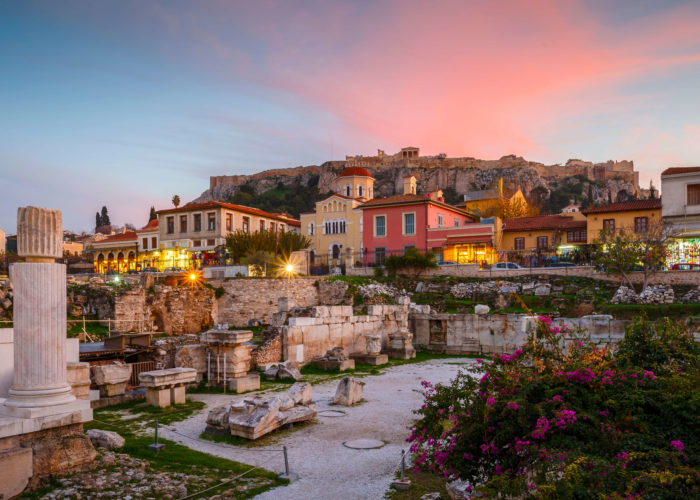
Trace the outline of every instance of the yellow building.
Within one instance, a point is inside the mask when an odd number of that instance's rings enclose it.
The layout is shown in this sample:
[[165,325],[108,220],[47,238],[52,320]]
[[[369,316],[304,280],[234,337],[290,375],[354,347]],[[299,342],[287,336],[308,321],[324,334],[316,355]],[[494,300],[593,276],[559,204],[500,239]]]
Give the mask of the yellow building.
[[161,258],[161,253],[159,241],[159,223],[156,217],[140,230],[137,230],[138,252],[138,266],[139,270],[147,269],[163,271],[165,267],[163,260]]
[[457,206],[479,217],[489,217],[496,216],[507,219],[515,215],[524,215],[531,209],[521,190],[506,191],[503,186],[503,179],[499,178],[497,186],[487,190],[469,191],[464,195],[464,201]]
[[615,203],[587,209],[581,212],[586,216],[587,224],[587,243],[592,243],[599,238],[601,230],[616,231],[622,229],[639,233],[645,232],[650,226],[661,224],[661,199],[655,199],[637,200]]
[[511,261],[524,265],[542,265],[543,260],[556,257],[568,260],[573,260],[582,246],[587,244],[587,222],[582,214],[576,212],[563,215],[546,215],[527,217],[511,218],[503,223],[501,243],[499,248],[501,260]]
[[347,167],[335,180],[335,193],[327,198],[317,202],[314,211],[300,214],[301,228],[302,234],[310,238],[312,242],[309,252],[310,265],[342,265],[345,257],[355,255],[360,260],[359,253],[362,247],[362,212],[358,207],[367,201],[373,198],[374,179],[367,169],[360,167]]
[[92,244],[94,265],[95,272],[100,273],[105,273],[108,271],[115,271],[119,273],[124,273],[137,270],[137,260],[138,250],[137,233],[134,231],[126,231],[124,233],[113,235],[95,242]]

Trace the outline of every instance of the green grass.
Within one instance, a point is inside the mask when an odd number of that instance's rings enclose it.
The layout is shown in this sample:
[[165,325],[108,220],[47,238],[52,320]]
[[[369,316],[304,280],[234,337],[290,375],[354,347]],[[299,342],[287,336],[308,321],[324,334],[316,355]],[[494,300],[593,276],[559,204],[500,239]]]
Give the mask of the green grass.
[[[109,328],[106,326],[101,326],[98,322],[92,321],[86,321],[85,326],[85,330],[97,341],[102,340],[109,337]],[[76,337],[83,331],[83,327],[82,318],[75,318],[69,317],[67,334],[69,338]],[[87,320],[96,320],[98,319],[97,315],[91,315],[84,318]]]
[[[250,470],[252,466],[203,453],[166,439],[159,439],[166,447],[157,453],[147,447],[155,440],[149,432],[155,420],[164,425],[183,420],[205,407],[204,403],[193,401],[167,408],[158,408],[149,406],[140,401],[100,408],[94,411],[94,420],[84,425],[85,430],[93,428],[117,431],[127,442],[120,452],[148,462],[150,471],[158,473],[163,472],[184,473],[213,478],[217,483]],[[244,492],[236,491],[236,498],[250,498],[271,488],[288,483],[279,479],[275,473],[262,469],[257,469],[246,474],[245,478],[261,478],[266,480],[264,484],[246,489]],[[236,481],[206,493],[207,497],[219,493],[229,492],[237,485]]]
[[[411,481],[411,485],[409,489],[405,491],[398,491],[391,488],[387,491],[384,498],[388,500],[419,500],[423,495],[435,492],[439,492],[442,498],[448,498],[446,490],[446,480],[441,476],[436,474],[432,474],[428,472],[414,472],[411,468],[406,468],[405,477]],[[401,476],[397,473],[396,480]]]
[[211,434],[204,432],[200,434],[200,438],[206,440],[218,443],[247,448],[268,447],[276,444],[282,439],[299,430],[309,427],[318,423],[316,419],[308,421],[295,423],[288,427],[280,428],[255,440],[249,440],[241,437],[228,434],[223,435]]

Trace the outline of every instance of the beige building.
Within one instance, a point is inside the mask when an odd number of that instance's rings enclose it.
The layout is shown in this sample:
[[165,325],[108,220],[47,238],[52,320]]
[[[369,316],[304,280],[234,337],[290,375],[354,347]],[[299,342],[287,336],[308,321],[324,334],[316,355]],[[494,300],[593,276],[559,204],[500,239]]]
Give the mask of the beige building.
[[317,202],[314,212],[301,213],[300,217],[302,234],[309,237],[312,241],[309,251],[309,260],[311,265],[322,265],[327,263],[338,265],[344,263],[344,258],[357,253],[356,260],[360,260],[359,253],[362,248],[362,211],[358,208],[363,203],[373,198],[374,179],[366,169],[361,167],[347,167],[335,180],[335,193],[327,198]]
[[259,230],[288,231],[299,232],[299,221],[281,214],[269,213],[255,208],[215,201],[195,203],[175,208],[158,211],[158,239],[161,251],[160,262],[165,268],[172,267],[187,269],[209,265],[226,263],[225,239],[227,234],[240,230],[247,232],[255,232]]
[[6,250],[6,238],[4,230],[0,230],[0,254],[4,254]]

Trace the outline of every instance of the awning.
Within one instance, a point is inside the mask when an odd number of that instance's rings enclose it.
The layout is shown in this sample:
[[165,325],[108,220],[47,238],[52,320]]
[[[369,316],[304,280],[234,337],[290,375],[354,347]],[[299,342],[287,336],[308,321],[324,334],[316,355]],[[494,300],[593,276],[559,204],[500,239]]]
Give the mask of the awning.
[[482,235],[471,235],[473,236],[465,235],[460,236],[448,236],[446,244],[449,245],[466,243],[473,244],[482,243],[486,243],[491,244],[492,241],[490,236]]

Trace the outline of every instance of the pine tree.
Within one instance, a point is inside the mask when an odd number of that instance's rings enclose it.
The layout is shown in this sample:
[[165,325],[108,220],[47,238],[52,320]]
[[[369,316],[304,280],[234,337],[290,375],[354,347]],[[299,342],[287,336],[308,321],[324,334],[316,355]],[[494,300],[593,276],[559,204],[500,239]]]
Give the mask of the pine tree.
[[101,210],[101,218],[100,218],[102,227],[103,226],[107,226],[112,224],[111,223],[108,213],[107,207],[103,206]]
[[155,219],[157,219],[157,215],[154,207],[153,205],[150,209],[149,220],[149,222]]
[[101,217],[99,212],[96,212],[95,229],[96,232],[101,225]]
[[612,198],[612,196],[611,191],[608,191],[608,203],[611,204],[613,203]]

